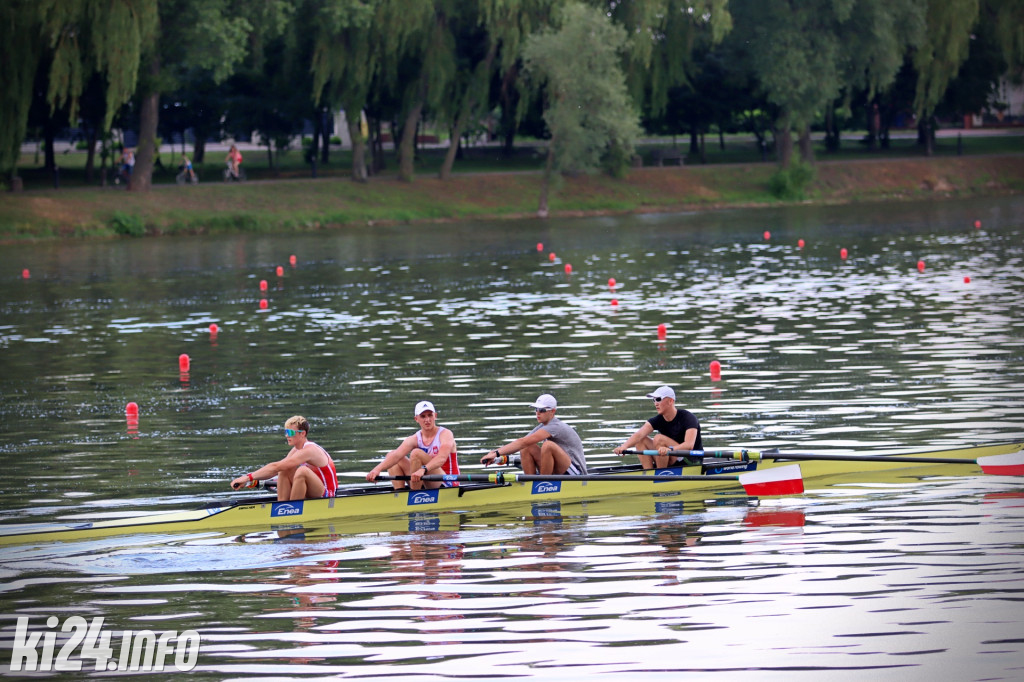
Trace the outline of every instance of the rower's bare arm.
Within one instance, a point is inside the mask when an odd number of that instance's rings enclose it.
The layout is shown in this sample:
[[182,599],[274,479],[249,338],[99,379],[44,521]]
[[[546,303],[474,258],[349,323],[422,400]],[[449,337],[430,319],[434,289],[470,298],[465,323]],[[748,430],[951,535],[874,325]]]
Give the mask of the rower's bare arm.
[[386,454],[382,461],[367,473],[366,477],[368,481],[374,482],[379,474],[389,469],[410,453],[416,443],[415,436],[410,436],[403,440],[401,444],[395,449]]
[[650,434],[653,428],[649,422],[645,422],[626,442],[614,450],[615,454],[622,454],[624,451],[633,447],[643,440],[643,438]]

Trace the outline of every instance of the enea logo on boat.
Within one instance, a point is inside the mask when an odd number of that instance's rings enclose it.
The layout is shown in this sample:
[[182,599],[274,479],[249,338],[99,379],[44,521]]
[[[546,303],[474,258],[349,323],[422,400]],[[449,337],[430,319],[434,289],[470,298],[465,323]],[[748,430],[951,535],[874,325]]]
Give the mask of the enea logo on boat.
[[654,474],[655,478],[655,482],[660,482],[656,479],[663,477],[668,477],[681,476],[683,472],[681,468],[668,468],[664,469],[657,469]]
[[271,517],[294,516],[303,514],[303,501],[291,501],[289,502],[277,502],[272,504]]
[[438,503],[439,489],[426,490],[410,491],[407,504],[410,506],[433,504]]
[[560,492],[561,481],[534,481],[532,489],[532,494],[547,494]]

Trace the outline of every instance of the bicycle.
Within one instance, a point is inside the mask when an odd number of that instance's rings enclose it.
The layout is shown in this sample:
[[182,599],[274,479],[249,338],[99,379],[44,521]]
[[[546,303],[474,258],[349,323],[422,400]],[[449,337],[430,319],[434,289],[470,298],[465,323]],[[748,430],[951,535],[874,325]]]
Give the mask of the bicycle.
[[244,168],[240,165],[238,167],[237,174],[232,171],[230,163],[228,163],[223,173],[224,182],[236,181],[241,182],[246,180],[246,176]]
[[199,183],[198,176],[194,169],[181,166],[178,167],[182,170],[177,175],[175,179],[178,185],[183,185],[187,183],[195,185]]

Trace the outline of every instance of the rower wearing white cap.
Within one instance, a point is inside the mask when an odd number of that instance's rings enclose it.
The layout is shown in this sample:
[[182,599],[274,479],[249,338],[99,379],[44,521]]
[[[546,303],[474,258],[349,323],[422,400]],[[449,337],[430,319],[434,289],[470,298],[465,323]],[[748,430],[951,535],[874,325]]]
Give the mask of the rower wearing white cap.
[[[675,449],[686,450],[703,450],[700,426],[697,417],[685,409],[676,408],[674,390],[668,386],[662,386],[646,396],[654,400],[657,415],[646,422],[624,443],[613,451],[617,454],[622,454],[624,450],[636,447],[641,450],[658,450],[658,456],[639,455],[640,462],[645,469],[669,467],[676,462],[676,457],[668,454],[669,450]],[[650,434],[654,431],[659,432],[651,438]]]
[[[414,409],[414,419],[421,427],[419,431],[403,440],[397,448],[387,453],[381,462],[365,475],[367,480],[373,482],[381,472],[386,470],[390,476],[410,476],[409,487],[415,490],[423,488],[437,488],[443,485],[458,485],[432,481],[425,482],[421,480],[423,475],[459,474],[455,439],[451,430],[436,424],[437,413],[432,402],[424,400],[417,403]],[[399,489],[406,487],[405,481],[392,481],[394,488]]]
[[534,408],[538,425],[527,435],[488,453],[479,461],[486,465],[493,461],[498,456],[520,452],[523,471],[529,475],[547,475],[554,474],[585,475],[587,471],[582,441],[574,429],[555,417],[558,402],[551,394],[543,394],[530,406]]

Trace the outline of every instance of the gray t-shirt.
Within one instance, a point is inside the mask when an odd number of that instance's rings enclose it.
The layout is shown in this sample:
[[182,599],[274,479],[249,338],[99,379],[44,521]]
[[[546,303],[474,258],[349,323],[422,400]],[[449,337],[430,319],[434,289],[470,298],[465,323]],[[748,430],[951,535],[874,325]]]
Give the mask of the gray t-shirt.
[[570,470],[565,473],[576,474],[587,474],[587,468],[581,439],[573,428],[561,421],[557,417],[553,417],[547,424],[538,424],[530,433],[534,433],[542,428],[550,434],[550,440],[562,448],[571,458]]

